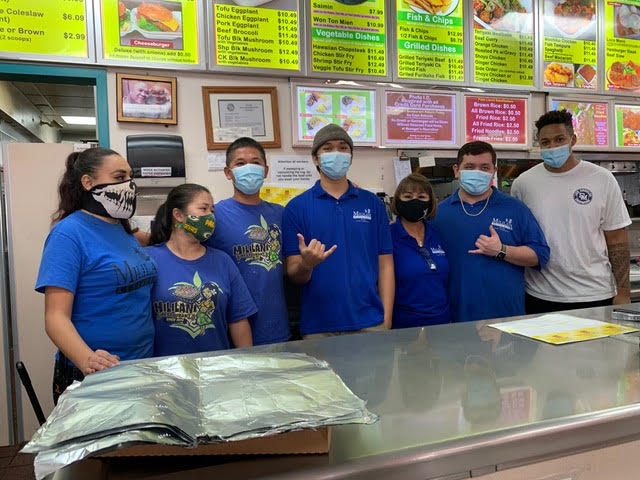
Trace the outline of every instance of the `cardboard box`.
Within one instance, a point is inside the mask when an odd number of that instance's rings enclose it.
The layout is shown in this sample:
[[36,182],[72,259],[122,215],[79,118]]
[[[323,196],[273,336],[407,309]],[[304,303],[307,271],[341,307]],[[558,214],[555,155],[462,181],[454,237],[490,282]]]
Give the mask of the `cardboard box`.
[[245,440],[200,445],[196,449],[176,446],[169,446],[154,444],[138,445],[119,449],[99,456],[103,457],[129,457],[152,456],[181,456],[204,455],[283,454],[320,454],[329,452],[331,431],[329,426],[315,430],[307,429]]

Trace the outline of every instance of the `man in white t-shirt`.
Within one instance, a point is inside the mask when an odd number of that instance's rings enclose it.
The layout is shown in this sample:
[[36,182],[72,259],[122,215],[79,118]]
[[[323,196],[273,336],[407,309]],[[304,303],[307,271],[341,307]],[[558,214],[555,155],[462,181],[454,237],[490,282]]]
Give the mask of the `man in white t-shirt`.
[[542,271],[527,269],[525,274],[526,296],[525,307],[528,314],[606,305],[630,303],[629,272],[630,259],[628,236],[625,227],[632,224],[619,187],[614,177],[608,170],[586,161],[581,161],[573,155],[572,148],[576,143],[571,113],[564,111],[550,111],[541,116],[535,124],[543,162],[522,174],[513,184],[511,193],[529,207],[540,224],[551,250],[550,260]]

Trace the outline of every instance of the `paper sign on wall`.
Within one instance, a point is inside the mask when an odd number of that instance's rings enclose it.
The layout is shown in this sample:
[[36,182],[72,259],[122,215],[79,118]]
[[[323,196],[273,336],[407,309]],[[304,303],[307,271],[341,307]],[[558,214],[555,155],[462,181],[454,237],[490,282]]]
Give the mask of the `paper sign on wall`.
[[269,158],[269,184],[275,186],[283,186],[310,187],[314,184],[318,177],[315,167],[309,155],[280,155]]

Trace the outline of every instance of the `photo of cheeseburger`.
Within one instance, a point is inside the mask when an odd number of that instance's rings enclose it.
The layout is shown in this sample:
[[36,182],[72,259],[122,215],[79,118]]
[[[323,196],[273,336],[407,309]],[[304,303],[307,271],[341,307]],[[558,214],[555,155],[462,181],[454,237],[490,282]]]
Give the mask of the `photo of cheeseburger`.
[[147,31],[152,31],[175,32],[179,29],[180,24],[171,11],[164,7],[153,3],[142,3],[137,8],[137,24],[140,29]]
[[118,4],[120,27],[120,45],[144,48],[155,48],[175,50],[183,50],[182,27],[182,3],[163,0],[119,0]]

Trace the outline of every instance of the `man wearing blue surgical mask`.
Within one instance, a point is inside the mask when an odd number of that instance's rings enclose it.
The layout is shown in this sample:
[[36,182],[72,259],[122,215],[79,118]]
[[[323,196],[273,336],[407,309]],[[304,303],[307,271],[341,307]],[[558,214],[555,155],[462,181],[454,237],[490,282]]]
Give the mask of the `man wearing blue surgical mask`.
[[224,172],[228,180],[233,183],[234,193],[232,197],[218,202],[215,206],[216,225],[213,235],[205,242],[209,246],[223,250],[234,260],[258,308],[258,312],[249,317],[254,346],[287,341],[290,336],[290,330],[284,293],[283,260],[281,252],[281,236],[283,207],[260,199],[260,189],[268,173],[265,152],[261,144],[250,137],[242,137],[233,142],[226,151],[226,165]]
[[630,303],[629,267],[630,263],[629,243],[626,228],[631,222],[619,185],[611,172],[597,165],[577,159],[572,151],[577,139],[574,133],[571,113],[563,110],[546,112],[536,123],[537,135],[543,162],[524,173],[513,183],[512,194],[529,206],[540,223],[551,248],[551,259],[544,271],[526,271],[526,313],[536,313]]
[[385,206],[376,195],[353,185],[346,176],[352,160],[353,141],[346,131],[338,125],[330,124],[317,131],[312,148],[312,159],[320,174],[320,179],[311,189],[291,200],[285,209],[283,220],[284,253],[287,273],[292,280],[302,286],[302,296],[300,330],[305,338],[385,329],[390,328],[395,289],[390,228]]
[[530,210],[521,202],[499,191],[491,185],[496,169],[496,153],[490,144],[483,142],[469,142],[460,149],[453,169],[461,187],[456,192],[440,204],[434,223],[440,234],[450,264],[449,289],[452,321],[471,321],[520,315],[524,314],[524,267],[544,268],[549,256],[549,249],[541,229]]

